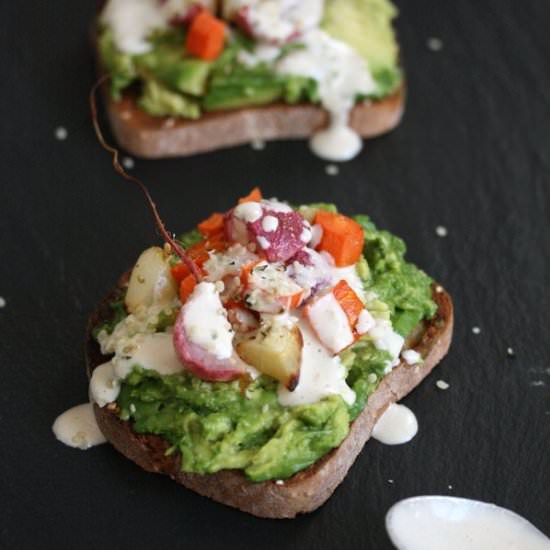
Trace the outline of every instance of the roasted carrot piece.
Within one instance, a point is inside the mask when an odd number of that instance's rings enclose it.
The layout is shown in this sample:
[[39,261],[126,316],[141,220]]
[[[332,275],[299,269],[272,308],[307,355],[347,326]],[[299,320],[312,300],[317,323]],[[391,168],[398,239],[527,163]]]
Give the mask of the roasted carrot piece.
[[179,294],[180,300],[182,304],[186,302],[195,287],[197,283],[195,277],[191,274],[189,274],[181,281],[179,290]]
[[238,202],[241,204],[249,202],[258,202],[262,199],[262,195],[261,191],[258,187],[254,187],[247,196],[240,198]]
[[171,267],[171,273],[177,284],[180,284],[181,282],[190,272],[186,265],[182,262],[180,262],[175,265]]
[[202,235],[207,237],[211,235],[215,234],[223,230],[224,218],[223,214],[219,213],[213,213],[210,217],[198,224],[198,230]]
[[357,323],[360,314],[364,307],[362,302],[355,292],[345,280],[340,280],[332,290],[333,294],[347,317],[351,328],[354,328]]
[[336,266],[341,267],[350,266],[357,262],[361,255],[364,243],[364,236],[363,231],[360,225],[352,219],[341,214],[323,211],[318,211],[315,217],[314,223],[320,225],[323,230],[323,235],[318,248],[331,254],[334,259]]
[[191,23],[187,37],[185,46],[187,51],[193,55],[205,60],[214,60],[220,55],[224,48],[225,34],[225,25],[223,21],[215,17],[206,10],[202,10],[194,18]]

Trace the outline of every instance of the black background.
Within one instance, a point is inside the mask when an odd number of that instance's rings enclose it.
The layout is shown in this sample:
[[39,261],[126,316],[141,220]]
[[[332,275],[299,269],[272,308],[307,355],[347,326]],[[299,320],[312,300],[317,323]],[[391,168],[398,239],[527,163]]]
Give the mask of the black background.
[[[550,4],[546,1],[489,0],[452,2],[400,0],[401,15],[398,24],[408,76],[409,98],[405,120],[396,132],[366,144],[363,154],[331,177],[325,174],[325,163],[309,154],[305,142],[270,144],[259,153],[247,146],[188,159],[136,162],[135,172],[147,181],[168,226],[176,232],[191,227],[214,210],[224,210],[256,184],[265,192],[294,202],[322,200],[337,202],[344,212],[368,212],[379,225],[407,238],[410,258],[450,289],[456,304],[456,332],[450,356],[405,402],[418,414],[420,434],[408,445],[393,447],[370,441],[331,500],[314,514],[287,521],[260,520],[206,500],[157,475],[146,474],[106,445],[82,453],[59,444],[50,432],[53,419],[65,409],[88,399],[82,347],[87,314],[144,247],[159,241],[140,192],[112,172],[108,156],[97,146],[90,123],[86,97],[94,76],[87,31],[96,6],[79,2],[1,2],[0,14],[1,97],[0,294],[8,303],[0,312],[0,548],[390,548],[383,522],[388,507],[401,498],[422,494],[449,494],[491,501],[521,513],[546,533],[550,533],[550,352],[548,347],[550,167]],[[433,53],[425,46],[430,35],[443,39],[443,51]],[[54,139],[54,128],[65,125],[70,135],[65,142]],[[449,228],[447,238],[437,237],[433,229],[440,224]],[[445,393],[434,386],[439,378],[451,383]],[[515,358],[506,357],[509,345],[517,352]]]

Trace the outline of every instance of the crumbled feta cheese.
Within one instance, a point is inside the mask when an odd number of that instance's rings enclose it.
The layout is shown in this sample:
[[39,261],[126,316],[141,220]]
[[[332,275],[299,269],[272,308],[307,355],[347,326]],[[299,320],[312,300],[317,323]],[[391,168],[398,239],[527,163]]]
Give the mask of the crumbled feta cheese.
[[252,223],[261,218],[262,214],[262,207],[260,203],[256,202],[246,202],[248,203],[239,204],[234,210],[234,214],[236,218],[248,223]]
[[364,308],[359,315],[355,328],[360,335],[367,333],[370,329],[374,327],[375,321],[371,314]]
[[268,215],[263,218],[262,223],[262,227],[264,231],[269,232],[271,232],[276,231],[279,225],[279,221],[277,217],[269,215]]
[[319,245],[322,239],[323,233],[322,225],[316,224],[312,226],[312,235],[311,240],[309,244],[310,247],[314,249],[315,248]]
[[270,246],[270,242],[264,237],[260,235],[261,236],[257,236],[256,239],[258,243],[263,250],[267,250]]
[[415,350],[409,349],[404,351],[403,351],[401,355],[407,364],[412,365],[420,363],[422,359],[420,354]]

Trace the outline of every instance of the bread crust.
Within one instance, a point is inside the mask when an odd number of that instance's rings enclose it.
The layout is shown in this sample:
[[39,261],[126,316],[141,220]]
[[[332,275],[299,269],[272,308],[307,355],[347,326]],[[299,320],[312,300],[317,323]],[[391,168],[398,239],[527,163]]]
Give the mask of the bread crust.
[[[408,365],[402,362],[384,377],[376,391],[369,397],[367,406],[352,424],[349,434],[339,447],[328,453],[314,464],[281,483],[270,481],[256,483],[248,480],[240,470],[226,470],[206,475],[187,473],[181,470],[178,453],[168,456],[164,454],[170,444],[157,435],[133,433],[130,422],[121,420],[117,415],[116,408],[108,406],[103,408],[94,405],[95,416],[102,432],[117,450],[147,471],[164,474],[193,491],[219,502],[263,518],[291,518],[301,513],[311,512],[323,504],[331,495],[343,479],[368,439],[377,420],[390,404],[399,401],[423,380],[447,353],[451,342],[453,330],[453,305],[450,295],[439,286],[433,285],[433,298],[438,307],[436,314],[409,345],[425,357],[422,365]],[[94,368],[105,360],[91,334],[91,329],[108,316],[108,303],[120,295],[121,289],[128,279],[126,274],[89,319],[86,341],[86,358],[88,377]]]
[[[152,116],[138,108],[135,93],[125,92],[120,101],[114,101],[105,88],[104,98],[111,126],[117,140],[122,147],[135,156],[146,158],[158,158],[190,155],[248,143],[254,140],[275,140],[307,138],[328,124],[329,116],[321,107],[311,104],[290,105],[283,103],[216,112],[204,113],[199,120],[189,120],[181,118]],[[402,117],[405,103],[405,87],[401,86],[395,93],[381,100],[364,102],[356,105],[350,114],[350,124],[363,138],[372,138],[388,132],[397,126]]]

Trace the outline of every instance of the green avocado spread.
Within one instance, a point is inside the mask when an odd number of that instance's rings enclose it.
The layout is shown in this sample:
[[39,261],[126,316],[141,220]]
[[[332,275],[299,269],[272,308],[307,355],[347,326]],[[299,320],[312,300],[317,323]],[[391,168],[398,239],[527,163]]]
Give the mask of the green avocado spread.
[[[386,372],[389,354],[376,348],[368,339],[362,337],[339,357],[347,372],[346,382],[354,391],[357,399],[349,406],[340,395],[333,395],[312,404],[284,407],[278,402],[276,381],[263,374],[246,386],[239,382],[210,382],[202,380],[187,371],[178,374],[164,375],[135,366],[123,381],[117,401],[122,419],[131,421],[135,432],[157,434],[171,443],[167,453],[180,453],[182,471],[205,474],[225,469],[240,469],[252,481],[285,479],[312,464],[343,441],[350,429],[350,423],[359,415]],[[387,231],[378,230],[366,215],[355,216],[365,233],[364,255],[355,267],[364,285],[368,309],[374,315],[391,320],[396,331],[405,337],[421,320],[430,318],[436,313],[436,306],[431,297],[431,280],[426,274],[404,259],[405,243]],[[196,230],[180,237],[180,241],[185,247],[194,244],[198,239]],[[336,211],[333,205],[311,205],[300,207],[301,213],[313,208]],[[166,318],[156,330],[162,330],[175,320]],[[120,320],[119,306],[114,305],[113,315]],[[112,323],[102,328],[112,331]]]
[[[275,70],[275,64],[290,53],[303,47],[299,39],[283,45],[275,59],[261,59],[256,63],[242,63],[242,54],[254,53],[256,44],[242,29],[232,26],[221,55],[214,60],[206,61],[193,56],[184,49],[188,27],[182,26],[170,26],[153,30],[146,39],[151,49],[145,53],[128,53],[117,48],[113,29],[102,21],[99,26],[98,46],[101,62],[111,76],[111,95],[116,100],[120,99],[123,91],[131,86],[136,91],[140,108],[155,116],[177,116],[195,120],[206,112],[269,104],[278,101],[293,104],[299,102],[319,103],[318,82],[311,77],[292,74],[283,76]],[[392,25],[396,10],[389,0],[327,0],[320,28],[333,38],[349,44],[367,63],[376,88],[365,97],[359,94],[357,99],[379,99],[393,93],[400,84],[402,77],[398,61],[398,47]]]

